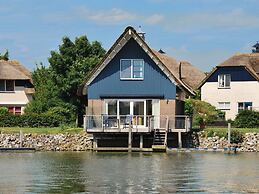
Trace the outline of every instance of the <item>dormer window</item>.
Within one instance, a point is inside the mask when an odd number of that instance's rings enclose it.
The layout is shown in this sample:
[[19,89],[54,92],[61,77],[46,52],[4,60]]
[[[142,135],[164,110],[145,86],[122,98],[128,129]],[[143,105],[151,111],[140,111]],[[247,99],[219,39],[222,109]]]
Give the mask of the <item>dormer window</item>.
[[123,80],[143,80],[144,78],[144,60],[142,59],[121,59],[120,62],[120,79]]
[[14,91],[14,80],[0,80],[0,92],[10,92]]
[[218,75],[218,88],[230,88],[231,76],[230,74],[222,74]]

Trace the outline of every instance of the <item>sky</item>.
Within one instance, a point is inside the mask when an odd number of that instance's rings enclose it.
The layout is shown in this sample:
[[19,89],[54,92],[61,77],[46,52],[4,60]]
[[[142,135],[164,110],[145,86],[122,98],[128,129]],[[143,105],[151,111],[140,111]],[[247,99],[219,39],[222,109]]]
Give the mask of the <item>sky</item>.
[[10,58],[19,61],[31,70],[35,69],[36,65],[41,62],[47,66],[51,50],[58,50],[58,47],[61,43],[62,37],[67,36],[74,40],[76,36],[86,35],[90,41],[96,40],[101,42],[103,47],[108,50],[124,30],[129,25],[137,29],[140,24],[142,27],[142,31],[146,31],[146,41],[151,48],[164,50],[167,54],[179,60],[187,60],[197,67],[206,72],[211,70],[215,66],[235,54],[240,53],[250,53],[253,45],[259,40],[259,0],[130,0],[97,0],[93,1],[87,0],[0,0],[0,19],[1,23],[0,32],[0,53],[4,53],[8,49]]

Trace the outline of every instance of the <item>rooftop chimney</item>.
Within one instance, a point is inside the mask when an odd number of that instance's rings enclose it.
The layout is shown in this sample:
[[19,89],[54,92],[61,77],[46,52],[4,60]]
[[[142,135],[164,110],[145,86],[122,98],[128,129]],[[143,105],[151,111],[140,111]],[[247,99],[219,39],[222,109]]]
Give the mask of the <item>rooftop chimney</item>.
[[158,52],[162,54],[166,54],[161,48]]
[[253,47],[256,49],[252,49],[252,52],[255,53],[259,53],[259,42],[257,40],[257,42]]
[[140,25],[137,31],[138,35],[145,41],[145,35],[146,33],[142,31],[141,27]]

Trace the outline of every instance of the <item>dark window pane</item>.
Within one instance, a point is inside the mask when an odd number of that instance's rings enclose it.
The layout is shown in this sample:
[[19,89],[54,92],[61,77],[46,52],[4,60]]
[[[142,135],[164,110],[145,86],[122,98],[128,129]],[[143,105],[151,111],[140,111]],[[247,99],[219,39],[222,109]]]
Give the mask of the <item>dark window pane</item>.
[[9,113],[13,113],[14,111],[14,107],[8,107],[8,109]]
[[119,114],[122,115],[130,115],[130,102],[128,101],[120,101],[119,104]]
[[21,107],[15,107],[15,114],[17,115],[21,115]]
[[14,91],[14,81],[12,80],[6,80],[6,91]]
[[226,77],[225,87],[230,87],[231,76],[229,75],[225,75]]
[[4,80],[0,80],[0,91],[5,91],[5,81]]
[[117,115],[117,100],[111,100],[109,101],[108,102],[108,115],[115,115],[113,116]]
[[245,102],[244,105],[244,109],[246,110],[250,108],[251,106],[252,108],[252,102]]
[[131,60],[121,60],[121,78],[131,78]]

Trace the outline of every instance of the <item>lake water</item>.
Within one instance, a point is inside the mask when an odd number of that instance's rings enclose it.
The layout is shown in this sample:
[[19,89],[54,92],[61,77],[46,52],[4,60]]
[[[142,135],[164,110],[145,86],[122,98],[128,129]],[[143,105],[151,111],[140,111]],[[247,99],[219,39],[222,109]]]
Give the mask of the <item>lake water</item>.
[[191,192],[202,193],[217,193],[221,192],[230,193],[245,193],[250,192],[259,193],[259,153],[242,153],[236,154],[214,153],[172,153],[168,154],[164,153],[101,153],[83,152],[79,153],[65,152],[61,153],[53,152],[37,152],[35,153],[0,153],[0,193],[105,193],[173,193],[180,192],[187,193]]

